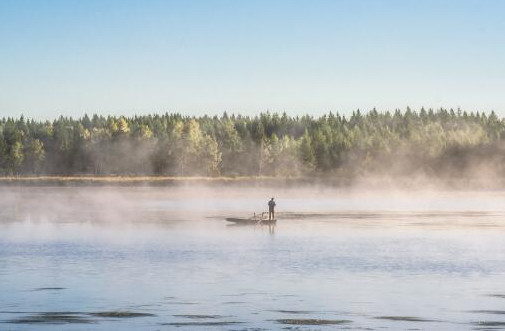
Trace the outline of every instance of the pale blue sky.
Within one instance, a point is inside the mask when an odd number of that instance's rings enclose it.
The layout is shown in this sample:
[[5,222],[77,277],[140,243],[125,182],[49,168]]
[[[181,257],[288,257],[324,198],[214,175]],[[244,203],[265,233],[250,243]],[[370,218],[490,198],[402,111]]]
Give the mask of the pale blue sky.
[[467,110],[494,110],[505,116],[505,1],[476,0],[434,1],[356,1],[296,1],[211,1],[112,1],[73,0],[51,1],[0,0],[0,117],[21,115],[45,119],[62,115],[79,116],[85,113],[120,114],[129,115],[168,111],[194,115],[220,114],[224,111],[253,115],[266,110],[299,114],[307,113],[318,115],[330,111],[347,113],[358,108],[365,110],[375,107],[379,110],[410,107],[460,107]]

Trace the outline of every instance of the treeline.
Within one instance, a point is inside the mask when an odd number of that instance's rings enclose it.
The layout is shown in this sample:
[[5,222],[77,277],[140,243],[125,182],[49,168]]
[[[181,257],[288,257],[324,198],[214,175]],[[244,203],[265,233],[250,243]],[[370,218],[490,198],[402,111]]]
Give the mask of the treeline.
[[74,119],[63,116],[53,121],[38,121],[24,117],[0,119],[0,175],[142,175],[195,176],[311,176],[315,175],[356,176],[373,174],[408,175],[417,173],[436,176],[466,176],[478,171],[505,177],[505,155],[503,145],[505,138],[505,121],[494,113],[477,113],[442,109],[413,111],[408,108],[404,111],[378,112],[374,109],[363,115],[359,110],[348,116],[330,113],[316,118],[308,115],[297,117],[268,112],[254,117],[234,115],[191,117],[173,114],[120,117],[95,115]]

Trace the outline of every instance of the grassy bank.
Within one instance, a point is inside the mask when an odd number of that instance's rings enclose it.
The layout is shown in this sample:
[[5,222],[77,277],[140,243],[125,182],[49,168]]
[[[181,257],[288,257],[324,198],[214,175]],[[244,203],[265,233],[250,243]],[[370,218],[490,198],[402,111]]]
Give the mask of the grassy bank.
[[324,183],[337,186],[347,186],[351,184],[350,179],[340,178],[332,178],[328,183],[328,178],[324,179],[305,177],[288,178],[284,177],[250,177],[246,176],[242,177],[179,177],[157,176],[10,176],[8,177],[0,177],[0,186],[180,186],[184,185],[237,186],[285,186],[308,185],[320,184]]
[[361,177],[357,178],[343,177],[276,177],[254,176],[232,177],[180,177],[158,176],[7,176],[0,178],[0,187],[31,186],[104,186],[156,186],[160,187],[167,186],[221,186],[238,187],[242,186],[251,187],[292,187],[315,186],[339,188],[384,189],[423,190],[427,189],[462,190],[505,190],[505,178],[498,178],[452,177],[448,178],[430,177],[389,176],[381,177]]

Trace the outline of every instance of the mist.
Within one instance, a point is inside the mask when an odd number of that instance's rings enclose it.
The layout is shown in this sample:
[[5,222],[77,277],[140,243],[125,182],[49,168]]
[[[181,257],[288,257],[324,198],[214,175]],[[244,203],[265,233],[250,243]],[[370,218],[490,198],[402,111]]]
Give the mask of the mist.
[[267,113],[252,117],[224,113],[221,117],[183,117],[177,114],[150,115],[129,118],[121,117],[85,116],[77,120],[62,117],[52,122],[39,122],[22,118],[0,120],[0,173],[7,177],[18,176],[55,176],[132,177],[147,176],[185,178],[203,177],[211,179],[228,178],[267,178],[338,185],[361,185],[367,182],[381,181],[390,185],[407,183],[471,188],[502,187],[505,176],[504,149],[505,122],[493,113],[476,113],[459,110],[432,109],[415,111],[408,108],[403,112],[378,112],[374,110],[364,114],[358,111],[347,117],[332,113],[316,118],[310,116],[290,117],[285,114]]
[[[150,329],[153,325],[191,330],[197,326],[216,331],[236,324],[275,330],[281,326],[346,324],[357,327],[394,327],[398,324],[436,323],[436,329],[449,330],[455,325],[473,326],[475,318],[484,319],[503,292],[505,209],[503,205],[504,193],[500,191],[443,189],[425,186],[410,189],[358,183],[349,186],[265,180],[267,182],[213,182],[185,181],[165,186],[132,185],[40,186],[13,185],[0,187],[0,289],[2,293],[0,321],[15,330],[62,325],[85,331],[90,324],[99,329]],[[276,200],[276,225],[234,226],[224,220],[228,217],[244,218],[266,210],[271,196]],[[443,290],[431,291],[435,285]]]

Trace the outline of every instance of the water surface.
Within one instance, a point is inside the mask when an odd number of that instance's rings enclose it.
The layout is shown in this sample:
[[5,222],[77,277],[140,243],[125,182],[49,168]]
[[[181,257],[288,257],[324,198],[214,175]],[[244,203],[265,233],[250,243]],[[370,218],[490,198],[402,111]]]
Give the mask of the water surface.
[[[11,330],[260,330],[264,329],[309,330],[353,329],[358,330],[505,330],[505,192],[395,192],[321,189],[213,188],[97,188],[0,188],[0,329]],[[223,220],[228,216],[245,216],[265,210],[270,196],[276,197],[279,222],[276,226],[231,226]]]

